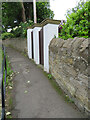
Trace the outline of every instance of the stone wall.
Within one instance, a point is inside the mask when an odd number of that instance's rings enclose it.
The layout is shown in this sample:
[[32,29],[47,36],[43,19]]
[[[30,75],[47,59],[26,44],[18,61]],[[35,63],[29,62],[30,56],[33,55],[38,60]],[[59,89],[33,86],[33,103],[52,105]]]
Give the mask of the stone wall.
[[18,50],[23,52],[27,52],[27,39],[25,38],[10,38],[12,39],[7,39],[2,41],[2,43],[6,46],[10,46]]
[[90,100],[88,100],[90,91],[89,90],[90,86],[88,79],[89,81],[88,72],[88,48],[89,42],[88,44],[88,39],[83,38],[79,38],[75,37],[77,38],[65,40],[58,38],[60,39],[53,39],[50,44],[49,49],[49,57],[50,73],[52,74],[56,81],[59,85],[65,92],[70,97],[74,100],[75,104],[83,111],[90,114]]

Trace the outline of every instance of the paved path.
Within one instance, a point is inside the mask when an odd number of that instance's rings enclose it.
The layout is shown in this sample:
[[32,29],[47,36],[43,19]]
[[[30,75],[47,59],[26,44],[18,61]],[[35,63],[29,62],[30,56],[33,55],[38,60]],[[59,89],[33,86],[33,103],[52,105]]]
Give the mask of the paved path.
[[[13,94],[15,94],[13,101],[14,103],[14,107],[15,107],[12,112],[13,114],[13,118],[80,118],[84,116],[75,108],[75,107],[64,101],[63,97],[58,94],[52,86],[48,79],[47,78],[43,73],[41,69],[39,68],[31,61],[26,57],[22,55],[22,54],[11,48],[7,48],[7,54],[9,57],[9,59],[13,68],[14,72],[16,71],[19,72],[14,78],[13,80],[14,82],[14,90]],[[30,82],[30,83],[28,82],[29,80]]]

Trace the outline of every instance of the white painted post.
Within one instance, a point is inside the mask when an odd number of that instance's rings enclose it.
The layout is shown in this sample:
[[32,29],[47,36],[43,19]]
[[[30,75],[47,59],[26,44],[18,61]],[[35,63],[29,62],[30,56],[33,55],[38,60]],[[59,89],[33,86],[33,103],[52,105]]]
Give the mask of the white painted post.
[[49,20],[48,19],[44,20],[41,24],[37,24],[35,25],[34,23],[33,27],[29,28],[27,31],[27,41],[28,47],[27,45],[28,49],[28,54],[29,58],[33,59],[32,58],[32,42],[31,33],[33,30],[33,45],[34,51],[33,49],[34,55],[34,60],[36,63],[37,64],[41,63],[40,62],[39,57],[39,32],[41,29],[43,25],[43,41],[44,47],[43,45],[44,49],[43,47],[44,51],[44,71],[49,72],[49,46],[50,42],[55,36],[58,37],[58,27],[61,21],[59,20],[60,21],[56,20]]
[[37,23],[36,10],[36,0],[33,0],[33,4],[34,16],[34,23]]
[[28,56],[31,60],[32,58],[32,42],[31,33],[33,29],[28,29],[27,32],[27,42],[28,52]]
[[36,64],[39,64],[39,32],[41,29],[41,27],[34,27],[33,32],[33,37],[34,49],[34,60]]
[[44,45],[44,71],[48,72],[49,74],[49,46],[50,42],[55,36],[58,37],[58,26],[60,25],[54,24],[48,24],[43,27],[43,31]]
[[27,44],[28,56],[29,58],[29,28],[27,31]]

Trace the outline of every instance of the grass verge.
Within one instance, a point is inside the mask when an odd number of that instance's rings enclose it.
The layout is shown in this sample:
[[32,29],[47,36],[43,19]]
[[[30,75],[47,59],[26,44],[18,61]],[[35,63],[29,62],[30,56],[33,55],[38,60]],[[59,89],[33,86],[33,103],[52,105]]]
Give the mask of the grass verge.
[[[11,111],[13,107],[12,92],[13,84],[12,78],[14,77],[13,69],[12,71],[10,63],[7,57],[6,55],[6,62],[7,68],[7,72],[6,85],[6,91],[5,102],[5,106],[6,118],[12,118],[11,113]],[[5,78],[5,72],[4,70],[3,79]],[[3,51],[2,54],[2,59],[4,55],[3,56]]]

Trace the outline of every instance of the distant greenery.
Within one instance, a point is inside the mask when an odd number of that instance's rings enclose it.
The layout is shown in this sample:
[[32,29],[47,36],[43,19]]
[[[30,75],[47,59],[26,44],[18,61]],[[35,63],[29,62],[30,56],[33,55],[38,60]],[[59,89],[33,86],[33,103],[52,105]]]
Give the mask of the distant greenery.
[[27,22],[28,21],[24,22],[21,22],[19,25],[19,26],[14,27],[11,32],[12,33],[13,33],[15,37],[26,37],[27,35],[27,27],[32,25],[33,23],[34,22],[30,20]]
[[[2,2],[2,21],[3,29],[7,30],[7,28],[8,28],[12,27],[10,28],[14,27],[19,24],[22,18],[21,14],[22,16],[22,8],[20,2]],[[14,21],[18,21],[16,22],[14,24]]]
[[27,35],[27,27],[32,25],[33,23],[33,21],[29,20],[27,23],[27,21],[23,23],[22,21],[19,25],[19,26],[14,27],[11,31],[12,32],[8,32],[2,33],[2,40],[8,39],[8,38],[21,37],[26,37]]
[[43,21],[44,19],[48,18],[53,19],[54,15],[53,11],[50,9],[50,6],[48,2],[37,2],[36,4],[37,18],[37,22],[39,23]]
[[[16,3],[12,2],[3,2],[2,5],[2,38],[3,40],[8,38],[17,37],[26,37],[27,35],[27,27],[31,26],[32,25],[34,20],[33,13],[33,2],[14,2]],[[37,23],[39,23],[44,20],[44,19],[49,18],[53,19],[54,15],[52,10],[50,10],[49,3],[50,2],[36,2],[36,6],[37,18]],[[13,30],[9,33],[8,34],[7,29],[11,29]]]
[[90,8],[90,1],[85,2],[87,3],[81,2],[79,2],[78,5],[79,6],[77,6],[70,11],[70,9],[67,13],[67,22],[63,24],[65,25],[62,26],[61,34],[60,32],[59,37],[64,39],[73,38],[77,36],[77,37],[81,37],[88,38],[89,36],[89,29],[90,23],[88,22],[90,14],[90,10],[89,12]]
[[14,36],[14,34],[7,32],[3,33],[2,34],[2,40],[4,40],[8,38],[13,38]]
[[[2,18],[3,32],[4,32],[9,28],[13,28],[17,26],[19,26],[19,25],[22,21],[23,23],[27,21],[28,22],[29,20],[34,21],[33,12],[33,2],[2,2]],[[47,18],[51,18],[51,20],[54,16],[53,12],[50,8],[49,2],[36,2],[36,6],[37,18],[37,22],[39,23],[43,20]]]

